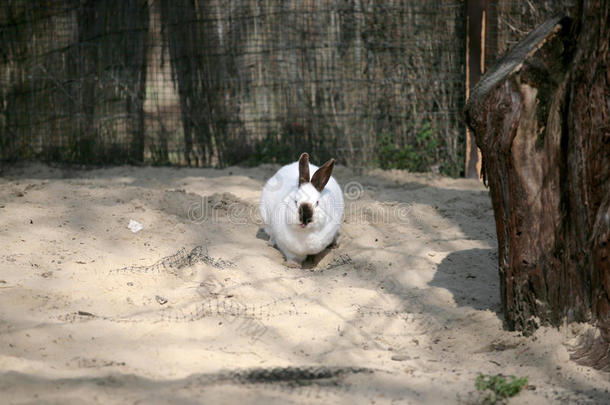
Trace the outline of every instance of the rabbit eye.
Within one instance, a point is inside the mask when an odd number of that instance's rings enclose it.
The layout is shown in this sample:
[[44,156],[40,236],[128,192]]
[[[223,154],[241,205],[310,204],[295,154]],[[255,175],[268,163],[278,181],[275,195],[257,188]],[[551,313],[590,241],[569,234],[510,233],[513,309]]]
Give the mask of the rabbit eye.
[[299,205],[298,204],[297,200],[294,200],[295,206]]
[[315,206],[318,206],[319,205],[319,201],[316,201]]

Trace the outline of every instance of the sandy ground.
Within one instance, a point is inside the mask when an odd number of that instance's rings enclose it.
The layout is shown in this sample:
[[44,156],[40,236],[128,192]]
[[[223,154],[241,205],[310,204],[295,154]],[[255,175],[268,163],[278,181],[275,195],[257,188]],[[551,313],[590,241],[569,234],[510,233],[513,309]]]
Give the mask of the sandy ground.
[[[568,325],[562,329],[542,328],[529,338],[503,328],[499,291],[494,223],[488,193],[479,182],[395,171],[356,172],[338,166],[334,174],[344,188],[347,206],[339,247],[307,260],[303,269],[285,268],[281,252],[267,245],[258,214],[259,191],[278,166],[216,170],[124,167],[90,170],[77,170],[30,164],[5,169],[0,180],[0,393],[2,403],[174,403],[179,404],[210,403],[350,403],[447,404],[480,402],[473,384],[478,373],[528,376],[530,387],[511,400],[510,404],[610,404],[610,376],[569,361],[569,348],[584,325]],[[137,234],[127,229],[131,218],[144,226]]]

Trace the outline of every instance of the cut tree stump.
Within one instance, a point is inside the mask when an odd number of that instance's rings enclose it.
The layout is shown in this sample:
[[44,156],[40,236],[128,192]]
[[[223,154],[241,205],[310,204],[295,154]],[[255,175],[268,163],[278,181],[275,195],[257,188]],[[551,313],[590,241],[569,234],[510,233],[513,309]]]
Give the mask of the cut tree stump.
[[542,324],[558,326],[567,321],[592,322],[599,332],[593,338],[583,339],[583,345],[572,356],[583,364],[610,371],[610,269],[608,257],[608,241],[610,234],[610,60],[609,0],[590,0],[580,2],[574,19],[559,15],[540,25],[496,63],[474,88],[465,108],[466,122],[473,131],[483,157],[483,175],[490,188],[498,239],[501,297],[507,327],[529,334]]

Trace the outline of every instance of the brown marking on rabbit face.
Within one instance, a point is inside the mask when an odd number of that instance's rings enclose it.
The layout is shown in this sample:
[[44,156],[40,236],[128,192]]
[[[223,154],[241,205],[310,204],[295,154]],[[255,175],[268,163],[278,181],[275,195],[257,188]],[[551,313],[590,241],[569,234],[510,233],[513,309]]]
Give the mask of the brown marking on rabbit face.
[[312,222],[313,218],[313,208],[311,204],[309,203],[301,203],[298,210],[299,214],[299,219],[301,227],[306,227],[307,225],[308,224]]
[[298,183],[299,187],[303,184],[308,183],[310,180],[309,163],[309,157],[307,153],[302,153],[299,159],[299,181]]
[[312,184],[319,192],[323,192],[322,191],[328,182],[331,176],[335,161],[334,159],[330,159],[316,171],[311,179]]

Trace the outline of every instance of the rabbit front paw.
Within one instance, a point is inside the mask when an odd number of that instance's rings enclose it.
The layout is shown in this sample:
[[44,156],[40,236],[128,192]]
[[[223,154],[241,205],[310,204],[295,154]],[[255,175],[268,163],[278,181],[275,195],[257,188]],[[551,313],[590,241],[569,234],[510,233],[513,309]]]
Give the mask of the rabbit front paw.
[[294,268],[302,268],[302,267],[301,263],[294,260],[287,260],[285,264],[287,266],[285,267]]

